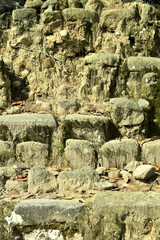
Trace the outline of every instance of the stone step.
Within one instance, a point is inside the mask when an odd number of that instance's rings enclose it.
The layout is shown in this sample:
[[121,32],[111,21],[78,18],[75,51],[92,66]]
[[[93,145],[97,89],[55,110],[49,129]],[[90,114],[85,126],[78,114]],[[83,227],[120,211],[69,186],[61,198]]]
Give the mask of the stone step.
[[[115,192],[107,191],[95,195],[90,203],[91,204],[83,204],[75,200],[62,200],[40,199],[34,199],[23,201],[15,205],[14,210],[10,217],[5,218],[8,224],[8,228],[12,226],[13,233],[17,226],[19,230],[19,235],[22,234],[24,240],[29,239],[33,234],[36,240],[36,236],[44,231],[49,233],[58,229],[60,238],[52,238],[55,239],[72,239],[76,240],[76,236],[80,235],[82,240],[97,240],[108,239],[112,240],[119,239],[123,236],[123,239],[129,240],[130,239],[153,239],[158,240],[160,230],[159,226],[160,222],[160,208],[159,193],[151,192]],[[40,230],[38,226],[42,226]]]

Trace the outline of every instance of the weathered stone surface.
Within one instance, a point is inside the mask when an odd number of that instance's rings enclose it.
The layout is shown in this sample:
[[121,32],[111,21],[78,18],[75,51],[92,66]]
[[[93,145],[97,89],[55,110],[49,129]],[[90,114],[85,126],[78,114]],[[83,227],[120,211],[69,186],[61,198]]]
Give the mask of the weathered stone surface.
[[32,141],[46,143],[48,144],[51,140],[51,137],[53,132],[56,128],[56,123],[52,115],[50,114],[27,114],[23,113],[25,114],[8,115],[0,116],[0,139],[2,140],[6,140],[18,142],[27,141]]
[[155,140],[157,141],[153,141],[143,144],[142,149],[142,160],[145,164],[149,164],[150,163],[156,165],[156,163],[160,164],[160,158],[159,160],[160,152],[160,140]]
[[73,190],[81,187],[84,189],[92,189],[94,182],[98,182],[99,181],[99,177],[98,173],[91,168],[92,167],[86,166],[88,167],[85,167],[71,171],[64,172],[60,173],[57,179],[59,186],[59,188],[61,191],[66,190]]
[[153,176],[155,175],[155,171],[156,171],[155,167],[151,165],[141,165],[139,166],[134,170],[133,175],[136,179],[140,180],[144,180],[148,179]]
[[98,22],[98,14],[94,11],[87,10],[78,8],[67,8],[63,10],[62,13],[63,16],[65,21],[69,21],[69,20],[73,21],[74,20],[78,20],[83,22],[84,21],[88,21],[92,23]]
[[15,161],[15,152],[13,148],[13,143],[9,141],[1,141],[0,139],[0,167],[4,167],[4,166],[13,164]]
[[99,191],[104,190],[109,190],[113,188],[114,187],[113,183],[112,183],[108,181],[104,181],[102,182],[98,182],[94,183],[93,188],[93,189],[97,190],[101,190]]
[[133,9],[128,9],[122,8],[124,9],[113,9],[104,11],[102,16],[101,19],[101,23],[103,28],[106,28],[107,31],[115,31],[118,26],[122,21],[126,21],[128,23],[130,21],[135,19],[135,10]]
[[22,192],[27,192],[28,187],[28,183],[27,182],[23,182],[15,180],[16,181],[8,180],[7,179],[5,186],[6,190],[10,191],[11,190],[15,190],[21,193]]
[[108,66],[113,66],[111,67],[115,66],[114,67],[118,66],[120,60],[120,56],[117,54],[107,54],[101,53],[103,54],[93,54],[89,55],[84,58],[85,64],[93,64],[97,63],[100,64],[102,63],[107,65]]
[[136,161],[138,158],[139,147],[137,141],[132,139],[123,139],[121,140],[112,140],[108,142],[107,142],[102,146],[98,156],[98,161],[101,165],[102,166],[108,169],[109,168],[113,167],[118,168],[122,168],[126,166],[130,161]]
[[0,191],[3,189],[4,185],[4,171],[0,169]]
[[131,163],[130,161],[124,169],[128,171],[129,172],[133,172],[140,164],[140,162],[136,161],[131,161]]
[[133,101],[129,99],[123,98],[114,98],[110,100],[111,110],[111,116],[114,123],[115,124],[120,127],[125,126],[132,126],[141,124],[144,120],[144,116],[142,108],[136,103]]
[[96,116],[90,115],[70,114],[71,115],[67,115],[63,123],[62,124],[62,128],[65,128],[67,131],[67,133],[64,133],[63,134],[65,138],[65,134],[69,137],[67,138],[78,139],[87,140],[93,143],[94,146],[100,146],[108,140],[110,136],[109,129],[109,125],[110,123],[108,118],[106,117]]
[[100,175],[105,175],[106,171],[106,168],[102,167],[97,167],[99,168],[96,168],[97,173]]
[[31,9],[29,8],[27,9],[18,9],[14,10],[12,15],[13,19],[13,21],[20,21],[24,19],[28,19],[26,18],[31,19],[36,18],[37,15],[36,10],[31,8]]
[[[46,226],[46,224],[50,224],[56,222],[61,223],[70,222],[74,222],[77,214],[80,213],[83,207],[83,204],[78,202],[79,201],[58,200],[44,199],[34,199],[32,200],[27,200],[19,203],[15,206],[14,211],[10,219],[10,222],[15,224],[18,225],[27,226],[36,225],[40,224]],[[18,216],[21,220],[20,222],[16,222],[14,215]]]
[[57,113],[60,114],[64,115],[68,114],[72,114],[76,112],[77,112],[77,111],[79,107],[79,103],[77,101],[61,100],[62,101],[57,101],[56,103]]
[[43,144],[38,142],[34,142],[33,141],[29,142],[24,142],[17,144],[16,149],[16,154],[17,164],[21,166],[22,167],[26,167],[30,168],[30,167],[42,164],[43,165],[47,165],[48,162],[49,152],[48,153],[49,148],[47,144]]
[[64,240],[64,238],[60,231],[58,230],[48,229],[44,230],[46,229],[39,229],[35,230],[31,231],[33,232],[27,233],[23,233],[23,239],[26,240],[33,240],[43,238],[47,239],[60,240]]
[[80,140],[72,139],[68,139],[66,142],[66,146],[64,155],[67,161],[69,166],[74,169],[83,167],[84,166],[90,166],[94,168],[95,168],[96,164],[96,159],[95,150],[93,146],[93,144],[86,140]]
[[[160,208],[159,197],[159,193],[151,192],[144,193],[142,192],[111,192],[107,191],[106,193],[100,193],[95,196],[93,200],[93,205],[89,217],[91,224],[90,228],[86,221],[84,221],[85,217],[80,220],[83,222],[83,227],[82,232],[84,229],[84,239],[97,239],[97,231],[98,233],[99,239],[111,239],[118,240],[120,236],[124,236],[125,239],[150,239],[154,239],[158,240],[159,234],[160,214],[158,210]],[[125,226],[125,231],[123,230]]]
[[37,0],[31,1],[33,0],[29,1],[30,0],[26,1],[25,6],[24,4],[24,8],[32,8],[39,9],[43,3],[41,0]]
[[41,166],[38,166],[31,168],[28,175],[28,192],[33,193],[31,194],[39,193],[37,192],[42,193],[49,192],[57,189],[57,181],[54,175],[46,170],[45,167]]
[[11,82],[7,73],[7,70],[2,59],[0,57],[0,108],[6,108],[11,102]]
[[160,60],[159,58],[149,57],[129,57],[128,60],[128,67],[130,71],[135,71],[139,72],[144,70],[148,71],[146,70],[152,70],[153,68],[157,68],[155,69],[160,70]]

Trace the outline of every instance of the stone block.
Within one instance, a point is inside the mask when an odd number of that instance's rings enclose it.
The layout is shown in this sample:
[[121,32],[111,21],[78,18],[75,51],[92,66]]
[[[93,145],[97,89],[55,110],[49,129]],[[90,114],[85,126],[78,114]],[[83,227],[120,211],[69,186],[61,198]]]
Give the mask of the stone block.
[[15,152],[13,148],[13,143],[8,141],[1,141],[0,139],[0,167],[5,167],[7,165],[13,165],[11,164],[15,163]]
[[102,27],[106,29],[106,31],[115,31],[117,28],[120,22],[125,21],[127,22],[135,20],[135,11],[134,9],[130,9],[124,8],[122,9],[113,9],[104,11],[101,17],[101,21]]
[[[50,224],[55,222],[58,223],[63,223],[65,226],[65,223],[74,222],[77,215],[77,214],[81,212],[83,208],[83,204],[78,202],[79,201],[58,200],[46,199],[31,199],[33,200],[29,200],[23,201],[17,204],[14,209],[14,212],[12,212],[12,216],[10,218],[10,223],[12,223],[16,225],[27,226],[38,226],[36,225],[46,226],[46,224]],[[17,215],[17,218],[13,217]]]
[[58,180],[59,188],[61,191],[66,190],[73,190],[78,188],[87,189],[92,189],[94,183],[99,181],[100,178],[99,177],[98,173],[91,168],[92,167],[86,166],[88,167],[85,167],[71,171],[64,172],[60,173],[57,179]]
[[66,142],[66,146],[64,154],[69,166],[74,169],[83,167],[84,166],[90,166],[94,168],[95,168],[96,164],[96,160],[95,151],[93,145],[93,144],[86,140],[80,140],[72,139],[68,139]]
[[142,161],[146,164],[151,164],[156,165],[156,163],[160,164],[160,157],[159,159],[160,153],[160,140],[155,140],[157,141],[153,141],[146,143],[144,143],[142,147]]
[[107,142],[102,146],[98,156],[98,161],[101,165],[102,166],[108,169],[111,168],[123,168],[131,161],[135,161],[138,159],[139,151],[139,146],[136,140],[132,139],[123,139],[121,140],[112,140],[108,142]]
[[155,171],[156,171],[155,167],[151,165],[141,165],[139,166],[135,169],[133,173],[133,177],[135,177],[135,179],[142,180],[146,180],[155,175]]
[[17,165],[19,165],[22,167],[27,167],[29,168],[33,166],[40,165],[47,165],[48,161],[49,154],[48,149],[49,151],[48,144],[44,144],[39,142],[35,142],[31,141],[32,142],[24,142],[17,144],[16,149],[16,153]]
[[24,19],[31,19],[36,18],[37,14],[35,9],[31,8],[26,8],[28,9],[23,8],[22,9],[18,9],[14,10],[13,11],[12,15],[13,21],[20,21]]
[[72,21],[77,20],[82,22],[87,21],[93,23],[94,23],[98,22],[99,18],[97,13],[95,11],[87,10],[86,10],[82,8],[67,8],[63,10],[62,13],[63,16],[65,21]]
[[107,66],[116,67],[119,65],[120,59],[120,55],[118,54],[105,53],[95,54],[96,53],[88,55],[84,58],[85,64],[96,64],[94,63],[102,64],[106,64]]
[[137,72],[146,71],[152,71],[153,69],[154,68],[158,70],[160,70],[160,59],[155,57],[129,57],[128,60],[127,65],[128,63],[128,69],[131,71]]
[[73,114],[69,114],[69,116],[68,114],[63,122],[62,121],[61,129],[63,136],[63,137],[66,141],[68,138],[72,139],[76,139],[87,140],[92,143],[94,147],[98,148],[103,144],[109,139],[111,133],[109,131],[110,122],[108,118],[106,117],[89,115]]
[[14,190],[15,190],[21,193],[23,192],[27,192],[28,187],[28,183],[26,182],[19,181],[15,180],[16,181],[8,180],[7,179],[5,186],[5,187],[7,191]]
[[52,115],[53,114],[31,114],[23,113],[25,114],[6,115],[0,116],[0,139],[3,140],[13,141],[16,143],[30,141],[40,142],[43,143],[48,144],[50,143],[53,131],[57,128],[56,122]]
[[141,124],[144,120],[144,118],[143,109],[135,102],[129,99],[125,98],[113,98],[110,100],[111,112],[111,117],[115,125],[120,127],[125,126],[133,126]]
[[85,217],[82,217],[81,222],[83,225],[84,235],[86,239],[97,239],[97,232],[101,239],[111,239],[118,240],[120,236],[124,236],[123,238],[128,240],[131,239],[159,239],[160,211],[157,209],[160,209],[159,193],[151,192],[116,192],[106,191],[108,192],[99,193],[95,195],[92,202],[93,204],[91,210],[89,219],[91,224],[90,228],[87,224],[87,218],[85,222]]
[[46,170],[44,166],[37,166],[32,168],[31,168],[28,175],[28,192],[33,193],[31,194],[39,193],[43,193],[52,191],[57,189],[57,182],[56,178],[53,174]]

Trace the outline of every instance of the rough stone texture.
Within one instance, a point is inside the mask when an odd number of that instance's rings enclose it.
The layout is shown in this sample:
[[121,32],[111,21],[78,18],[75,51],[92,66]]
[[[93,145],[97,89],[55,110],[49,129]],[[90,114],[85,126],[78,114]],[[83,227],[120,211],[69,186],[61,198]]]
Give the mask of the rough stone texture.
[[111,117],[113,121],[114,124],[118,127],[120,132],[122,136],[126,136],[129,138],[143,138],[146,130],[145,127],[146,126],[143,126],[144,119],[144,115],[143,110],[138,104],[133,101],[129,99],[123,98],[114,98],[110,100],[111,113]]
[[31,168],[28,175],[28,192],[33,193],[31,194],[39,193],[43,193],[52,191],[57,189],[57,181],[54,175],[46,170],[45,167],[41,166],[37,166],[32,168]]
[[59,188],[61,191],[66,190],[71,190],[69,191],[79,188],[88,189],[92,189],[94,183],[99,181],[99,177],[98,173],[91,168],[92,167],[86,166],[88,167],[85,167],[71,171],[64,172],[60,173],[57,179],[59,186]]
[[11,102],[11,82],[7,73],[7,70],[2,59],[0,57],[0,108],[6,108]]
[[0,192],[4,187],[4,171],[0,169]]
[[53,131],[56,129],[56,123],[52,115],[50,114],[27,114],[23,113],[25,114],[8,115],[0,116],[0,139],[3,140],[13,141],[17,143],[24,141],[32,141],[44,143],[50,143]]
[[140,125],[144,120],[144,116],[142,108],[136,103],[133,101],[129,99],[123,98],[114,98],[110,100],[111,108],[111,116],[113,121],[116,125],[120,127],[125,126],[129,126]]
[[57,113],[62,115],[71,114],[77,112],[77,111],[79,107],[79,105],[77,101],[74,101],[64,100],[62,101],[57,101],[56,103],[56,107]]
[[140,164],[140,162],[136,161],[131,161],[131,163],[130,161],[124,169],[128,171],[129,172],[133,172]]
[[156,165],[156,163],[160,164],[160,158],[159,160],[160,152],[160,140],[155,140],[157,141],[150,142],[143,144],[142,149],[142,160],[145,164],[149,164],[150,163]]
[[38,229],[36,230],[35,230],[30,233],[23,233],[23,239],[26,240],[32,240],[44,238],[47,239],[60,240],[64,240],[64,238],[62,234],[61,234],[59,230],[55,230],[49,229],[48,230],[42,229]]
[[[106,193],[100,193],[95,196],[93,200],[93,205],[90,212],[89,218],[91,225],[87,225],[88,217],[85,223],[85,215],[81,220],[81,224],[83,221],[83,227],[80,231],[84,231],[84,239],[107,239],[118,240],[122,235],[126,240],[133,239],[133,240],[140,239],[159,239],[159,233],[160,215],[158,210],[160,206],[159,199],[159,193],[151,192],[144,193],[142,192],[111,192],[107,191]],[[98,236],[96,235],[98,231]]]
[[105,182],[98,182],[94,183],[93,188],[93,189],[97,190],[101,190],[99,191],[104,190],[109,190],[113,188],[114,187],[113,183],[112,183],[108,181],[103,181]]
[[87,140],[93,143],[93,145],[97,147],[102,145],[103,143],[107,141],[107,140],[110,136],[109,129],[109,119],[106,117],[97,116],[87,115],[73,114],[69,114],[71,115],[67,115],[63,123],[62,124],[62,128],[66,128],[67,132],[65,134],[70,137],[67,138],[69,138]]
[[3,167],[7,165],[12,165],[15,161],[15,152],[13,148],[13,143],[9,141],[1,141],[0,139],[0,167]]
[[15,190],[21,193],[22,192],[27,192],[28,187],[28,183],[27,182],[23,182],[15,180],[16,181],[8,180],[7,179],[5,186],[6,190],[10,191],[11,190]]
[[140,180],[144,180],[148,179],[153,176],[155,175],[155,171],[156,171],[155,167],[151,165],[141,165],[139,166],[134,170],[133,175],[136,179]]
[[[20,216],[22,220],[21,223],[22,226],[38,225],[39,224],[46,226],[46,224],[50,224],[55,222],[62,223],[66,223],[70,222],[74,223],[77,214],[80,213],[83,207],[83,204],[78,202],[79,201],[58,200],[44,199],[35,199],[31,200],[27,200],[19,203],[15,206],[14,211],[15,214]],[[14,219],[15,218],[12,218],[13,214],[12,213],[11,219],[11,223],[18,224]]]
[[135,161],[138,159],[139,147],[137,141],[133,139],[123,139],[121,140],[112,140],[108,142],[107,142],[102,146],[98,156],[98,161],[101,165],[102,166],[108,169],[109,168],[113,167],[118,168],[122,168],[126,166],[130,161]]
[[74,169],[83,167],[84,166],[90,166],[94,168],[95,168],[96,164],[96,158],[95,151],[93,145],[89,141],[85,140],[68,139],[66,142],[66,146],[65,150],[64,155],[67,161],[69,166]]
[[43,144],[38,142],[34,142],[32,141],[30,142],[25,142],[17,144],[16,149],[16,153],[17,165],[19,165],[22,167],[26,167],[31,168],[29,167],[35,166],[40,164],[45,165],[47,165],[48,161],[49,154],[48,152],[49,148],[47,144]]

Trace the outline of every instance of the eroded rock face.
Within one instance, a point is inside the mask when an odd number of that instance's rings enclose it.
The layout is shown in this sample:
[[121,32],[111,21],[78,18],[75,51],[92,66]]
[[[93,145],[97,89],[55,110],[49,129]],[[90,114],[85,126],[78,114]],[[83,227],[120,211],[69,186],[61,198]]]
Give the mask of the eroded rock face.
[[80,168],[84,166],[90,166],[94,168],[95,168],[97,162],[96,157],[95,148],[94,150],[93,144],[88,141],[84,140],[70,139],[69,138],[66,142],[65,154],[64,154],[69,166],[73,169]]
[[139,147],[137,141],[132,139],[123,139],[121,140],[115,140],[109,141],[102,146],[99,152],[98,160],[101,166],[102,166],[108,169],[109,168],[122,168],[126,166],[130,161],[134,161],[138,160],[139,151]]

